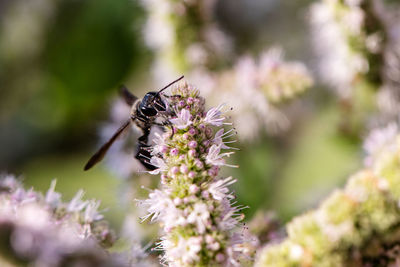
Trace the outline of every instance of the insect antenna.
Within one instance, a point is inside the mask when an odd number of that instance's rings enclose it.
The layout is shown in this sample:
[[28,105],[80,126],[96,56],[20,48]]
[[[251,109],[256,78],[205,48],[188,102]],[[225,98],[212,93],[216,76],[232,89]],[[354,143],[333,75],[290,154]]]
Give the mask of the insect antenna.
[[182,75],[182,76],[175,80],[170,83],[163,88],[159,90],[155,96],[154,95],[153,99],[156,97],[163,91],[175,83],[179,81],[184,78],[184,75]]
[[[159,106],[160,107],[165,108],[159,104],[155,100],[160,94],[162,92],[169,87],[175,83],[179,81],[184,78],[184,75],[182,75],[182,76],[175,80],[170,83],[158,91],[153,97],[151,101],[152,101],[154,105],[155,104]],[[155,107],[154,107],[154,108],[158,109]]]

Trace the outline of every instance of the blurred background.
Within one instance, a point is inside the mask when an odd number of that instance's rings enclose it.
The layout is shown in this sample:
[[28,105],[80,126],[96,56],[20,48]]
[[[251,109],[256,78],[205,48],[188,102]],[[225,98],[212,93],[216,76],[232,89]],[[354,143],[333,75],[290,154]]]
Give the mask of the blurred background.
[[[113,104],[118,97],[118,85],[125,84],[136,96],[142,96],[147,92],[159,88],[152,74],[157,53],[146,43],[144,35],[159,34],[155,32],[144,34],[148,11],[136,0],[2,0],[0,7],[0,171],[22,175],[26,186],[45,192],[54,178],[58,181],[57,190],[63,193],[63,199],[68,200],[82,187],[86,192],[86,197],[100,199],[106,216],[116,229],[120,229],[129,205],[134,205],[133,199],[146,196],[147,190],[140,189],[141,185],[153,188],[157,186],[157,177],[149,177],[140,172],[133,172],[128,180],[102,163],[87,172],[83,172],[83,166],[102,141],[102,127],[111,122],[110,114]],[[272,135],[262,130],[253,138],[241,140],[234,145],[240,149],[229,162],[240,165],[239,169],[225,170],[239,180],[234,187],[239,203],[251,207],[245,211],[247,220],[251,219],[257,210],[274,210],[283,222],[302,211],[315,207],[319,200],[334,188],[343,184],[349,175],[361,166],[361,139],[362,135],[344,134],[339,125],[344,113],[334,92],[326,89],[315,79],[314,86],[282,108],[291,120],[291,127],[282,133]],[[236,54],[256,55],[267,48],[279,45],[285,52],[285,57],[289,60],[301,61],[309,70],[311,76],[315,76],[318,68],[316,53],[313,49],[309,18],[310,6],[314,1],[306,0],[240,0],[236,1],[218,0],[213,11],[214,22],[231,39]],[[133,192],[128,201],[124,201],[120,198],[127,190]],[[134,134],[130,137],[132,161],[135,147]],[[119,124],[113,124],[112,129],[117,129]],[[178,76],[166,77],[171,81]],[[226,103],[234,108],[236,103]],[[127,189],[127,184],[134,189]]]

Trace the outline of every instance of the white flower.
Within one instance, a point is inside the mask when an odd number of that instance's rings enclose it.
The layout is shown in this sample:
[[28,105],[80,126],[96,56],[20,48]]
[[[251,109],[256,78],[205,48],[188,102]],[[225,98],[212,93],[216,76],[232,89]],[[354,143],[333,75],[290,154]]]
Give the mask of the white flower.
[[142,205],[147,206],[148,215],[144,216],[141,221],[143,221],[151,217],[151,222],[161,219],[164,215],[164,214],[175,210],[175,207],[172,200],[170,198],[166,193],[157,189],[156,189],[149,194],[149,198],[141,202]]
[[74,197],[69,203],[67,209],[70,212],[78,212],[84,209],[88,203],[88,201],[82,201],[81,197],[82,198],[84,194],[84,192],[83,190],[79,190]]
[[190,264],[199,260],[199,253],[198,253],[201,249],[201,239],[195,237],[191,237],[187,239],[180,237],[176,245],[168,240],[163,240],[163,248],[165,248],[167,252],[165,256],[169,262],[173,262],[175,264],[172,266],[187,266],[187,264]]
[[17,210],[16,219],[17,217],[19,224],[31,227],[35,229],[40,229],[47,226],[50,226],[50,215],[48,211],[37,203],[31,203],[20,206]]
[[[45,196],[31,189],[26,191],[19,182],[17,185],[10,180],[8,185],[17,186],[14,190],[0,190],[0,221],[13,223],[16,227],[13,236],[21,230],[25,232],[16,237],[18,244],[14,243],[19,249],[33,249],[34,253],[42,260],[42,255],[36,254],[40,250],[47,253],[45,258],[49,260],[52,257],[58,258],[57,252],[61,247],[77,244],[90,237],[93,244],[99,244],[105,240],[112,242],[113,237],[106,224],[96,225],[96,232],[91,232],[91,222],[100,220],[104,217],[96,211],[100,203],[93,201],[89,202],[81,200],[83,193],[81,189],[70,202],[62,202],[60,193],[55,192],[56,180],[53,180]],[[52,238],[56,238],[55,243],[46,243],[48,237]],[[33,260],[29,265],[36,266],[48,265],[41,261],[39,264],[33,264]],[[34,237],[36,241],[33,244],[30,239]],[[0,176],[0,181],[4,178]]]
[[217,107],[211,108],[207,113],[205,119],[204,117],[204,122],[208,123],[215,126],[222,126],[225,119],[225,117],[221,117],[222,113],[221,109],[226,105],[223,104],[221,104]]
[[227,177],[227,178],[219,180],[211,184],[209,188],[209,191],[213,198],[220,201],[225,198],[229,199],[233,199],[235,197],[231,194],[227,194],[229,193],[229,189],[226,187],[236,182],[238,180],[231,178],[233,177]]
[[293,244],[290,248],[289,257],[294,260],[300,260],[304,252],[304,250],[301,246],[297,244]]
[[240,206],[234,206],[233,207],[228,198],[225,198],[221,200],[221,206],[223,210],[221,214],[221,221],[219,222],[219,226],[221,229],[228,230],[234,229],[239,223],[243,218],[242,216],[244,216],[239,212],[242,210],[248,207]]
[[213,140],[213,143],[218,146],[221,146],[222,149],[236,149],[238,148],[233,148],[226,145],[228,143],[235,143],[236,141],[237,140],[231,141],[225,141],[224,143],[223,139],[228,138],[234,135],[234,133],[231,133],[235,130],[233,129],[232,129],[226,132],[224,132],[224,129],[221,129],[217,131]]
[[84,217],[84,221],[88,223],[92,223],[91,222],[103,219],[103,215],[101,215],[98,211],[98,209],[100,205],[100,201],[96,201],[92,200],[90,202],[89,200],[85,210]]
[[20,204],[25,204],[37,201],[38,197],[38,196],[32,189],[28,191],[26,191],[22,188],[17,188],[11,195],[11,200]]
[[0,189],[6,189],[11,191],[15,191],[17,188],[22,186],[18,180],[12,175],[1,175],[0,178]]
[[165,145],[165,142],[162,136],[157,132],[153,135],[155,135],[155,139],[154,137],[153,141],[155,145],[153,147],[152,153],[155,155],[162,153],[162,150]]
[[53,208],[57,207],[58,205],[61,201],[61,194],[57,192],[55,192],[56,180],[52,180],[50,187],[46,194],[45,199],[46,203],[47,203]]
[[193,208],[193,210],[189,215],[187,219],[188,222],[196,224],[198,232],[202,235],[204,233],[210,216],[207,205],[203,203],[196,203]]
[[364,162],[366,166],[371,166],[376,158],[383,152],[387,153],[389,151],[394,151],[396,148],[396,137],[398,133],[399,129],[397,123],[391,123],[384,128],[380,128],[372,130],[371,132],[365,140],[363,146],[364,150],[366,151],[367,155]]
[[[334,88],[340,97],[345,98],[351,97],[353,93],[354,82],[360,74],[368,74],[369,70],[367,37],[364,32],[365,24],[365,14],[360,5],[353,1],[353,3],[336,1],[323,1],[313,5],[311,9],[311,15],[313,27],[313,37],[317,52],[321,58],[318,70],[323,80]],[[352,39],[357,39],[362,46],[355,48],[352,44]],[[340,8],[341,12],[337,12]]]
[[157,157],[152,157],[150,160],[150,164],[151,164],[157,167],[158,168],[152,171],[149,171],[149,173],[155,175],[159,174],[159,173],[164,171],[168,168],[166,164],[161,158]]
[[179,226],[183,226],[187,225],[187,218],[183,215],[183,211],[174,207],[175,206],[169,206],[168,212],[163,213],[162,221],[163,221],[165,230],[166,229],[170,229],[173,227]]
[[[199,253],[198,253],[201,249],[201,239],[200,239],[196,237],[192,237],[187,240],[186,240],[179,246],[182,246],[184,250],[185,254],[184,252],[182,259],[184,263],[191,263],[199,260]],[[183,240],[181,237],[180,242]]]
[[221,153],[220,155],[221,146],[216,145],[212,145],[210,148],[208,153],[206,157],[206,163],[212,165],[222,166],[223,165],[233,167],[237,167],[236,165],[232,165],[226,164],[224,159],[222,157],[229,156],[234,153],[233,152]]
[[190,119],[191,115],[189,111],[190,110],[184,109],[183,108],[177,116],[179,117],[172,119],[170,119],[170,122],[174,124],[174,126],[178,128],[179,129],[186,129],[190,124],[191,126],[192,122]]
[[170,3],[166,1],[157,1],[157,3],[151,3],[151,1],[142,1],[143,5],[149,10],[148,19],[145,25],[143,33],[147,45],[152,48],[156,50],[163,49],[164,47],[168,47],[172,44],[175,37],[175,33],[173,28],[169,19],[169,14],[171,11]]
[[283,52],[281,48],[276,47],[262,53],[258,66],[258,70],[256,79],[256,83],[259,84],[260,89],[266,96],[270,102],[276,103],[293,97],[301,93],[312,85],[313,81],[305,65],[299,62],[283,61]]

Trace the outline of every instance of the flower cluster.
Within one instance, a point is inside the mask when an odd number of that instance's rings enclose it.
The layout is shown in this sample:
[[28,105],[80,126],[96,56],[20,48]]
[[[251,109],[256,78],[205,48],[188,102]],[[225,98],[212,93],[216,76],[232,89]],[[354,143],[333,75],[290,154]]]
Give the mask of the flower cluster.
[[109,257],[99,245],[110,246],[115,238],[97,210],[99,202],[93,201],[81,201],[83,191],[78,192],[74,199],[67,203],[61,202],[61,195],[54,191],[55,183],[54,180],[45,196],[32,190],[25,190],[20,182],[11,175],[2,175],[0,179],[0,234],[2,238],[0,264],[14,264],[18,266],[29,263],[33,266],[46,266],[80,265],[88,263],[84,266],[123,266]]
[[[341,101],[343,110],[347,114],[342,119],[343,128],[347,133],[358,134],[367,123],[378,124],[382,121],[386,122],[396,119],[400,110],[399,78],[400,52],[398,48],[400,43],[398,21],[395,14],[396,7],[384,1],[366,0],[322,0],[312,6],[311,12],[315,46],[320,58],[319,70],[321,78],[336,91]],[[371,120],[371,114],[375,114],[378,110],[378,115]]]
[[223,178],[217,177],[221,166],[231,166],[224,160],[233,152],[220,152],[224,149],[229,149],[227,138],[232,135],[232,131],[224,132],[223,105],[205,111],[204,100],[196,89],[183,82],[172,89],[172,96],[168,101],[171,109],[176,116],[170,119],[172,125],[167,127],[166,133],[156,139],[151,163],[158,167],[152,174],[161,173],[161,188],[150,192],[148,199],[139,202],[147,207],[148,215],[143,218],[159,222],[163,229],[164,235],[156,248],[165,251],[161,262],[174,266],[221,266],[238,264],[236,257],[241,250],[241,236],[232,232],[243,218],[240,211],[243,207],[234,205],[234,196],[227,187],[237,181],[231,177]]
[[275,47],[261,54],[257,68],[257,74],[254,82],[258,84],[264,92],[266,96],[271,103],[278,103],[290,99],[306,90],[313,85],[313,81],[305,65],[299,62],[285,62],[283,59],[283,53],[282,49]]
[[367,167],[350,177],[344,189],[337,190],[324,201],[319,208],[297,217],[287,225],[288,236],[281,244],[268,246],[260,253],[256,266],[395,266],[400,260],[398,252],[400,216],[399,200],[400,196],[400,141],[400,132],[392,125],[380,131],[375,130],[367,140],[365,145],[368,155]]
[[[2,238],[2,242],[0,246],[0,266],[32,266],[50,267],[55,266],[85,266],[90,267],[101,266],[113,266],[120,267],[127,266],[107,255],[105,251],[87,240],[81,241],[74,240],[69,234],[59,230],[54,224],[46,224],[42,222],[31,225],[23,225],[18,222],[11,219],[3,218],[0,221],[0,234]],[[42,210],[31,207],[21,211],[24,213],[34,213]],[[42,212],[37,214],[22,214],[25,216],[36,216],[43,215]]]
[[79,191],[70,202],[62,202],[60,193],[55,191],[55,181],[53,181],[50,188],[44,196],[32,189],[28,190],[24,189],[21,182],[12,175],[0,175],[0,266],[38,266],[42,267],[65,266],[76,266],[99,267],[114,266],[118,267],[143,266],[154,266],[144,251],[137,242],[129,242],[130,249],[117,254],[111,253],[107,250],[114,243],[115,239],[113,232],[109,229],[108,224],[97,210],[100,202],[92,200],[82,200],[83,191]]
[[230,104],[234,106],[233,115],[233,120],[240,137],[246,140],[250,140],[255,138],[259,132],[263,130],[272,135],[277,134],[287,129],[290,124],[289,120],[281,110],[282,104],[300,94],[312,86],[313,80],[311,76],[304,65],[299,62],[289,62],[283,60],[283,53],[281,49],[277,48],[273,48],[263,53],[258,61],[248,55],[240,58],[231,70],[227,70],[217,77],[213,84],[214,86],[212,92],[218,92],[222,99],[228,100]]
[[381,84],[380,70],[383,60],[383,50],[385,42],[386,34],[383,23],[377,15],[375,11],[375,1],[365,0],[347,1],[331,0],[323,0],[312,6],[312,21],[314,28],[314,37],[315,45],[321,57],[320,69],[322,78],[332,86],[338,93],[341,97],[348,98],[354,96],[353,87],[365,81],[375,84]]
[[20,182],[12,176],[9,175],[0,177],[0,203],[1,208],[0,213],[0,218],[5,218],[15,220],[19,223],[29,226],[36,224],[40,225],[45,224],[56,224],[66,231],[71,231],[70,238],[85,239],[91,239],[100,245],[107,247],[111,246],[115,239],[114,233],[109,228],[108,223],[103,219],[103,215],[98,212],[100,202],[95,200],[82,200],[84,193],[81,189],[70,202],[63,202],[61,199],[61,194],[55,191],[56,180],[53,180],[50,187],[45,196],[31,189],[26,191]]
[[188,1],[180,2],[170,0],[154,1],[148,1],[146,0],[142,2],[148,14],[147,22],[144,31],[144,35],[147,45],[153,49],[156,55],[155,68],[155,78],[162,83],[166,83],[170,77],[183,72],[187,73],[194,68],[199,68],[214,69],[223,62],[228,60],[231,50],[232,43],[224,33],[218,27],[213,18],[216,0],[200,1]]

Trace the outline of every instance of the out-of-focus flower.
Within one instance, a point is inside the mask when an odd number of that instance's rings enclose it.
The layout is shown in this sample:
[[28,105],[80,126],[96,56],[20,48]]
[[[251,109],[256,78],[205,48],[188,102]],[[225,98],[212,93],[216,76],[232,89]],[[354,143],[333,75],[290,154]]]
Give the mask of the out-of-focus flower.
[[397,123],[393,122],[384,127],[372,130],[365,140],[363,146],[365,151],[367,155],[364,162],[366,166],[372,166],[374,162],[377,158],[380,158],[382,153],[387,153],[387,151],[394,151],[397,147],[396,140],[399,131]]
[[274,48],[263,53],[260,59],[256,60],[249,56],[245,56],[240,58],[231,70],[226,70],[216,75],[210,76],[214,81],[210,85],[214,86],[213,89],[208,91],[207,96],[224,102],[232,106],[232,110],[228,113],[232,116],[233,123],[241,139],[246,140],[254,140],[263,130],[272,135],[278,134],[289,128],[290,124],[289,120],[286,116],[280,109],[280,105],[300,94],[313,85],[313,80],[311,76],[304,65],[298,62],[287,62],[283,60],[283,54],[281,49]]
[[373,0],[347,1],[327,0],[322,0],[311,7],[314,45],[320,58],[319,70],[321,78],[336,91],[341,101],[342,107],[345,115],[342,120],[342,129],[351,134],[359,134],[366,124],[391,121],[397,119],[400,100],[399,89],[400,82],[399,75],[400,57],[399,48],[400,40],[398,32],[399,20],[394,14],[398,9],[385,1]]
[[337,91],[340,97],[347,98],[354,96],[354,87],[366,82],[379,86],[382,80],[380,71],[383,61],[383,50],[386,33],[382,22],[375,12],[374,8],[376,1],[363,0],[359,1],[350,1],[322,0],[312,6],[311,11],[314,34],[314,43],[321,60],[319,66],[321,77]]
[[102,245],[107,246],[111,246],[115,239],[114,234],[103,219],[103,217],[97,210],[100,203],[94,200],[82,201],[83,192],[81,189],[70,202],[61,202],[61,194],[55,191],[56,181],[52,181],[50,188],[44,196],[32,190],[25,190],[19,182],[11,175],[0,177],[1,188],[5,188],[0,193],[0,218],[17,220],[19,224],[32,226],[38,224],[40,228],[52,223],[58,225],[66,231],[71,231],[71,238],[84,239],[92,239]]
[[121,254],[111,254],[104,248],[113,245],[115,237],[104,218],[97,210],[100,203],[94,200],[82,201],[83,191],[78,192],[71,202],[62,202],[61,194],[55,191],[56,182],[54,180],[45,196],[32,190],[25,190],[20,182],[13,175],[0,175],[0,266],[19,266],[24,265],[45,267],[62,266],[105,266],[127,267],[132,266],[150,266],[144,264],[146,255],[140,247],[134,247],[129,253]]
[[[74,240],[68,239],[68,235],[64,233],[54,224],[45,224],[38,228],[34,228],[30,225],[20,224],[21,220],[17,221],[10,218],[3,218],[0,222],[0,234],[2,238],[2,242],[0,248],[0,264],[3,266],[23,266],[27,265],[32,266],[50,267],[57,266],[82,266],[93,267],[97,266],[104,267],[108,266],[125,267],[129,266],[116,257],[110,255],[104,250],[88,240]],[[43,215],[39,213],[35,216]]]
[[[163,135],[162,143],[169,148],[163,152],[153,157],[161,157],[167,168],[160,170],[162,187],[151,192],[147,200],[140,201],[148,210],[148,214],[144,219],[151,218],[151,221],[158,221],[163,228],[164,235],[156,248],[164,251],[162,262],[171,266],[216,266],[239,265],[238,258],[243,251],[241,238],[234,238],[233,231],[238,225],[243,216],[240,211],[243,207],[236,207],[231,203],[233,196],[227,187],[236,181],[231,178],[221,179],[217,177],[221,165],[228,165],[223,158],[231,153],[221,153],[221,145],[214,144],[215,136],[215,130],[221,129],[223,116],[218,108],[205,113],[204,100],[199,95],[199,91],[185,83],[181,83],[172,89],[172,95],[180,95],[179,99],[170,98],[169,103],[171,109],[176,111],[177,115],[188,112],[183,123],[181,119],[173,119],[169,121],[179,123],[167,128],[167,133]],[[184,123],[185,127],[177,127]]]
[[258,246],[267,244],[273,244],[278,242],[282,240],[284,236],[281,230],[281,224],[278,219],[276,213],[269,211],[270,212],[258,211],[251,220],[248,224],[249,232],[256,237]]
[[367,167],[350,177],[345,188],[334,192],[322,203],[318,209],[306,213],[293,219],[287,226],[288,237],[279,244],[266,246],[264,250],[260,252],[255,266],[318,266],[322,265],[331,266],[396,266],[400,258],[396,251],[400,239],[398,235],[400,220],[399,200],[400,194],[400,147],[398,126],[390,125],[386,128],[372,132],[365,145],[369,159]]
[[384,1],[381,1],[377,7],[377,12],[385,23],[387,35],[387,40],[385,46],[385,60],[383,69],[381,71],[383,76],[384,82],[378,93],[378,106],[380,111],[391,119],[397,119],[400,110],[399,106],[400,100],[400,95],[399,91],[400,85],[400,25],[399,7],[398,3],[391,5]]
[[182,72],[187,73],[194,69],[199,68],[214,69],[222,63],[227,61],[232,52],[232,43],[229,39],[219,28],[214,20],[215,0],[178,2],[169,0],[155,1],[142,1],[148,15],[146,25],[144,31],[144,35],[147,45],[153,50],[156,55],[156,59],[153,68],[156,79],[160,84],[164,84],[169,81],[170,77]]
[[290,99],[299,94],[313,85],[313,81],[310,74],[305,66],[299,62],[285,62],[283,59],[283,51],[279,48],[273,48],[263,53],[262,53],[259,60],[257,77],[255,82],[259,84],[260,88],[266,95],[270,103],[278,103]]

